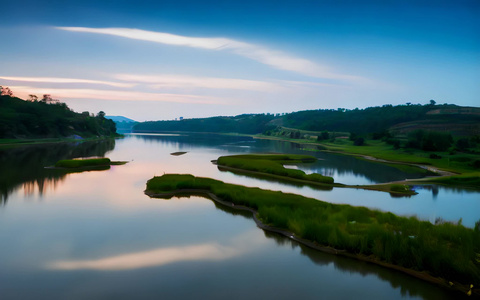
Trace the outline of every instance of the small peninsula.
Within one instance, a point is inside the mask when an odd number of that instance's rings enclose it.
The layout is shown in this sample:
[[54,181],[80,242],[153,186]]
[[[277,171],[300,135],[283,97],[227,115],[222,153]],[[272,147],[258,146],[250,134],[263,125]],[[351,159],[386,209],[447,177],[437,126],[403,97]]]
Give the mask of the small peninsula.
[[[176,195],[205,195],[209,198],[233,208],[244,207],[251,211],[260,222],[266,226],[259,226],[267,230],[271,228],[284,233],[289,237],[319,250],[355,258],[392,268],[433,283],[466,292],[471,284],[476,285],[480,284],[480,273],[478,264],[480,244],[480,220],[473,230],[462,225],[443,222],[436,224],[419,220],[415,217],[401,217],[393,214],[361,207],[333,204],[298,195],[228,184],[214,179],[182,174],[167,174],[159,177],[154,177],[147,182],[145,193],[151,197],[170,198]],[[473,247],[464,247],[466,241],[470,241]]]

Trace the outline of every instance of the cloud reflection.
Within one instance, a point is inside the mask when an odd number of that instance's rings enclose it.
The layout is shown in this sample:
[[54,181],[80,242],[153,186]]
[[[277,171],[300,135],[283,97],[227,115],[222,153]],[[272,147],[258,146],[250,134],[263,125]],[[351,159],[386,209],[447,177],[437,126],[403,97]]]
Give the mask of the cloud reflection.
[[237,236],[228,246],[215,243],[207,243],[195,245],[176,247],[164,247],[146,251],[136,252],[118,255],[92,260],[75,260],[55,261],[47,264],[46,268],[52,270],[67,271],[78,270],[116,271],[137,269],[149,267],[157,267],[177,262],[192,261],[218,261],[225,260],[242,255],[257,249],[262,245],[266,243],[266,239],[254,231]]

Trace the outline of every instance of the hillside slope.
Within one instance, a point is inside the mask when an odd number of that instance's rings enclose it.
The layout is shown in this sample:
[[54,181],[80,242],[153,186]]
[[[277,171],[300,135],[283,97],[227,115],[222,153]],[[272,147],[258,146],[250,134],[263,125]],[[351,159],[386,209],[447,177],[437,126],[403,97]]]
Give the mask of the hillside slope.
[[439,131],[447,131],[455,136],[469,136],[480,135],[480,108],[470,107],[462,107],[448,104],[442,105],[428,105],[402,105],[396,106],[388,105],[351,110],[343,109],[323,109],[294,112],[282,115],[262,114],[241,115],[233,117],[217,117],[193,119],[186,119],[179,121],[160,121],[139,123],[134,126],[133,131],[159,132],[164,131],[220,132],[232,132],[253,134],[266,132],[279,127],[319,132],[321,131],[354,132],[361,135],[388,132],[395,135],[405,135],[414,130],[419,129]]
[[17,138],[48,138],[67,137],[77,135],[82,137],[111,136],[116,135],[116,128],[115,123],[111,120],[105,119],[103,111],[93,117],[87,111],[81,114],[74,112],[64,103],[59,102],[51,103],[46,103],[41,101],[29,102],[16,97],[4,96],[0,96],[0,138],[16,139]]

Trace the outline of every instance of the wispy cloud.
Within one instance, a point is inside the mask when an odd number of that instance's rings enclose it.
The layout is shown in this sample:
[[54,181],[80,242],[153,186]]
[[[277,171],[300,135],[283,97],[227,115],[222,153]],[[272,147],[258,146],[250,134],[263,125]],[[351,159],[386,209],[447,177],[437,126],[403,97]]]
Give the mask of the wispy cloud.
[[129,91],[109,90],[87,89],[74,89],[40,88],[25,86],[11,86],[10,88],[14,91],[16,95],[27,98],[28,94],[51,94],[54,98],[94,99],[119,101],[151,101],[166,102],[185,103],[208,104],[228,104],[228,102],[214,97],[196,95],[182,94],[152,93]]
[[117,87],[132,87],[136,84],[126,83],[121,83],[108,81],[104,81],[84,79],[66,78],[44,77],[20,77],[4,76],[0,76],[0,80],[1,79],[12,81],[23,82],[29,82],[52,83],[77,83],[94,84],[107,85]]
[[133,83],[148,83],[153,88],[198,88],[221,89],[249,90],[266,92],[274,90],[278,90],[281,86],[271,82],[250,80],[225,78],[205,77],[199,77],[180,75],[170,75],[166,74],[158,75],[146,75],[124,74],[118,74],[113,76],[116,79]]
[[259,62],[277,69],[295,72],[301,74],[313,77],[347,81],[352,82],[361,82],[367,79],[358,76],[336,73],[329,68],[318,64],[307,59],[297,57],[289,55],[281,51],[271,49],[258,45],[243,42],[226,38],[214,38],[192,37],[176,35],[168,33],[148,31],[144,30],[127,28],[99,28],[77,27],[56,27],[57,29],[75,32],[83,32],[118,36],[126,38],[153,42],[167,45],[182,46],[203,49],[218,51],[224,50]]

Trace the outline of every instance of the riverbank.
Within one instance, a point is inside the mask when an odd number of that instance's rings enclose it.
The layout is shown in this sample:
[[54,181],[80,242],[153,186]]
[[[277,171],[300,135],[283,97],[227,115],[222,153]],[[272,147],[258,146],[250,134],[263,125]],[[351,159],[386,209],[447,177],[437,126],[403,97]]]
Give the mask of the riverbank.
[[117,136],[111,136],[87,138],[50,138],[28,139],[0,139],[0,148],[9,148],[26,145],[36,145],[47,144],[68,143],[73,143],[71,142],[80,143],[85,142],[98,141],[110,139],[117,139],[124,138],[124,135],[119,135]]
[[423,169],[439,175],[438,176],[394,182],[398,184],[408,184],[412,182],[416,184],[440,184],[448,186],[463,187],[480,190],[480,172],[469,166],[466,162],[472,161],[479,158],[479,156],[470,154],[456,155],[434,159],[427,157],[428,153],[419,151],[410,153],[405,152],[400,153],[391,146],[379,141],[368,141],[369,144],[362,146],[353,146],[347,141],[343,141],[335,143],[327,142],[318,143],[307,140],[301,140],[260,135],[251,135],[252,138],[259,139],[264,139],[296,143],[305,147],[304,150],[309,151],[319,151],[337,154],[355,156],[362,159],[385,164],[402,165],[415,167]]
[[[351,257],[397,270],[430,282],[466,293],[471,282],[478,286],[480,276],[474,258],[480,248],[477,231],[448,223],[435,225],[412,218],[399,217],[392,214],[346,205],[335,205],[297,195],[227,184],[216,180],[185,175],[168,174],[150,179],[147,184],[146,194],[152,197],[169,198],[180,193],[187,195],[201,193],[228,207],[250,211],[254,216],[255,221],[260,228],[281,234],[320,251]],[[480,295],[478,290],[474,290],[474,295]]]
[[253,176],[273,178],[280,181],[310,186],[316,188],[323,190],[330,190],[335,187],[340,188],[348,188],[369,190],[383,192],[387,192],[395,196],[412,196],[418,193],[408,187],[408,181],[400,181],[392,183],[385,183],[370,185],[347,185],[340,183],[328,183],[324,182],[286,176],[264,172],[232,167],[230,166],[218,164],[218,161],[213,160],[212,163],[217,165],[220,171],[228,171],[236,174],[240,174],[249,176]]

